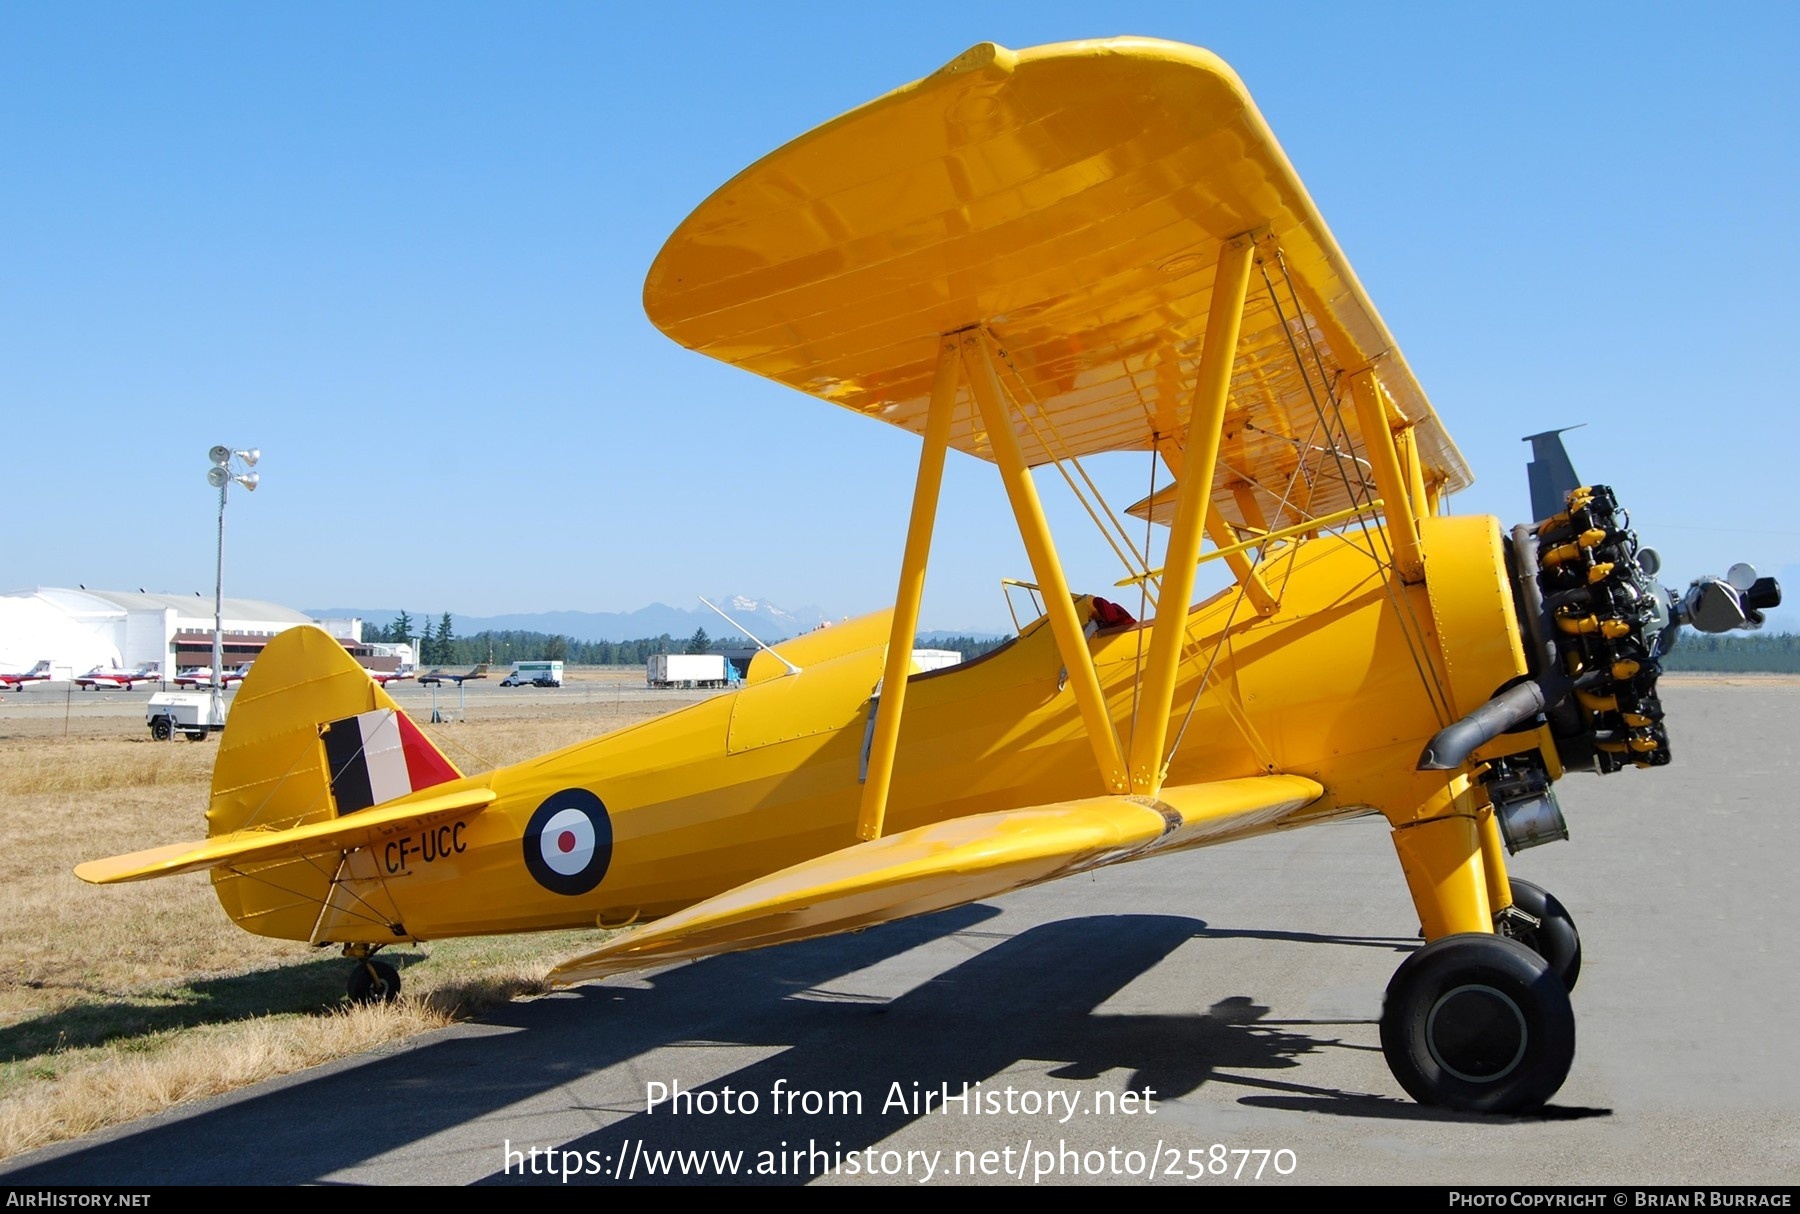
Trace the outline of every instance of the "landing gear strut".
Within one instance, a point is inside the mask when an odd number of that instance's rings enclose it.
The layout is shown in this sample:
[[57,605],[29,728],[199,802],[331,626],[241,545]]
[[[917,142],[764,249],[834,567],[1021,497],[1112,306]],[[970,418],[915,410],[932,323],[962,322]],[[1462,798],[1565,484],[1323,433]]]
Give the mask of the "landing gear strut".
[[1541,1106],[1560,1087],[1573,1063],[1575,1039],[1574,1018],[1566,985],[1547,961],[1522,943],[1502,936],[1469,933],[1447,936],[1425,946],[1400,965],[1388,987],[1380,1027],[1381,1045],[1392,1072],[1408,1093],[1422,1103],[1463,1111],[1509,1113]]
[[347,993],[351,1003],[368,1005],[393,1002],[398,996],[401,988],[401,979],[395,967],[372,956],[380,945],[345,945],[344,954],[354,959],[355,964],[348,977]]

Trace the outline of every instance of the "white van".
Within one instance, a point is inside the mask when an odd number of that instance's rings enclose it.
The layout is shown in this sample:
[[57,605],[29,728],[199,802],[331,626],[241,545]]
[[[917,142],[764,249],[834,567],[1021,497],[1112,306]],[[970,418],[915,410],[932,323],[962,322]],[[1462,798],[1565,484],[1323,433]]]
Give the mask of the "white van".
[[529,685],[541,687],[561,687],[563,679],[563,663],[558,661],[513,662],[510,674],[499,685],[505,687],[512,687]]

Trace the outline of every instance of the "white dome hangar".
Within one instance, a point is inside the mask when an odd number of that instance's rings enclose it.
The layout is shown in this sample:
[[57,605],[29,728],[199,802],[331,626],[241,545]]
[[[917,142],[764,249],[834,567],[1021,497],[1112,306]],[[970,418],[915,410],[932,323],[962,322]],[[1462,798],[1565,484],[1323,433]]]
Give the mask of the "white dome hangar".
[[[50,660],[55,678],[70,679],[98,666],[114,665],[128,668],[156,661],[168,676],[184,666],[211,666],[214,620],[212,598],[139,592],[39,587],[0,595],[0,671],[28,670],[42,660]],[[224,656],[227,668],[255,658],[270,638],[293,626],[316,622],[300,611],[263,601],[227,597],[223,600]],[[326,626],[356,652],[360,621],[330,621]]]

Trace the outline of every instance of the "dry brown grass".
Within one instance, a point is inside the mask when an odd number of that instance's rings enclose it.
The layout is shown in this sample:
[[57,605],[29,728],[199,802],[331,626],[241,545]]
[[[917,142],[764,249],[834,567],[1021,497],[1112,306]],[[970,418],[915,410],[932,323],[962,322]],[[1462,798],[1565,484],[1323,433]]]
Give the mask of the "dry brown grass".
[[[81,860],[202,836],[214,745],[151,742],[138,714],[30,720],[11,713],[0,726],[0,903],[0,1157],[446,1025],[518,996],[542,992],[546,972],[561,958],[593,947],[604,934],[588,932],[447,942],[386,954],[404,968],[406,994],[388,1008],[349,1009],[341,997],[347,961],[299,942],[269,940],[239,931],[219,909],[205,874],[100,888],[79,883],[70,870]],[[560,701],[486,703],[464,723],[422,727],[467,772],[514,762],[665,711],[680,700],[643,705],[572,696]]]
[[452,1018],[422,1001],[411,999],[380,1008],[343,1008],[313,1018],[263,1018],[188,1029],[160,1042],[133,1038],[108,1044],[52,1078],[43,1076],[0,1101],[0,1158],[150,1114],[188,1100],[204,1098],[449,1024]]
[[71,739],[44,739],[29,747],[6,748],[0,771],[0,797],[16,795],[35,797],[58,793],[92,793],[127,788],[185,788],[197,784],[203,788],[209,780],[213,749],[201,746],[143,745],[141,739],[79,737]]

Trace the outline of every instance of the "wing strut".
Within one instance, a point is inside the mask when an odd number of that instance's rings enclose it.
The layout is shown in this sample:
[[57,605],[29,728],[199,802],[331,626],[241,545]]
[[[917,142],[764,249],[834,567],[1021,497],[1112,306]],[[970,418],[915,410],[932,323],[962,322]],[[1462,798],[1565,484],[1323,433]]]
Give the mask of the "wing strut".
[[923,446],[921,453],[884,668],[881,694],[874,707],[876,718],[857,822],[857,839],[867,841],[881,838],[926,571],[959,381],[958,336],[950,333],[941,338]]
[[[1261,546],[1266,540],[1260,534],[1247,543],[1240,540],[1231,527],[1218,513],[1208,509],[1204,523],[1207,535],[1213,540],[1216,550],[1202,557],[1222,555],[1236,580],[1240,584],[1259,615],[1268,617],[1276,612],[1280,603],[1254,565],[1244,554],[1249,548]],[[1178,485],[1183,475],[1185,464],[1184,454],[1172,437],[1158,441],[1158,449]],[[1149,579],[1147,575],[1141,579],[1136,577],[1124,579],[1114,585],[1126,585]],[[1266,532],[1266,528],[1259,527],[1259,531]]]
[[965,367],[1037,583],[1041,587],[1051,628],[1068,675],[1102,779],[1109,792],[1122,793],[1130,789],[1126,766],[1088,645],[1029,470],[1026,466],[995,369],[980,330],[964,330],[961,340]]
[[1395,444],[1406,475],[1414,515],[1421,519],[1434,513],[1435,509],[1423,475],[1423,469],[1418,447],[1418,436],[1416,426],[1407,424],[1395,434]]
[[1356,412],[1364,444],[1385,508],[1394,563],[1402,582],[1415,585],[1424,582],[1424,570],[1417,522],[1413,503],[1408,499],[1409,477],[1402,469],[1382,385],[1372,369],[1363,369],[1350,377]]
[[1162,784],[1164,748],[1200,550],[1230,390],[1230,383],[1255,248],[1247,233],[1225,241],[1219,255],[1185,438],[1184,474],[1179,477],[1176,512],[1165,552],[1164,575],[1146,664],[1139,720],[1132,738],[1130,772],[1132,792],[1154,796]]
[[[1209,509],[1206,513],[1206,533],[1213,541],[1213,550],[1201,556],[1201,564],[1214,557],[1224,557],[1231,571],[1259,616],[1272,616],[1282,604],[1244,553],[1252,548],[1262,548],[1267,540],[1267,528],[1253,524],[1258,532],[1248,540],[1240,540],[1230,524],[1219,517],[1219,513]],[[1158,440],[1156,446],[1179,487],[1181,472],[1186,465],[1181,450],[1171,437]],[[1120,579],[1112,585],[1134,585],[1148,580],[1148,575]]]

